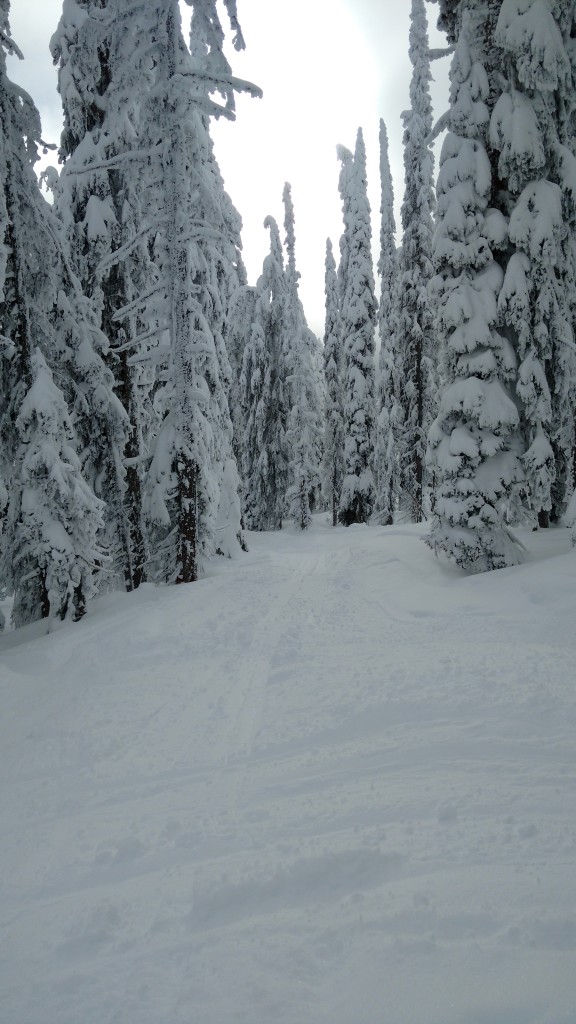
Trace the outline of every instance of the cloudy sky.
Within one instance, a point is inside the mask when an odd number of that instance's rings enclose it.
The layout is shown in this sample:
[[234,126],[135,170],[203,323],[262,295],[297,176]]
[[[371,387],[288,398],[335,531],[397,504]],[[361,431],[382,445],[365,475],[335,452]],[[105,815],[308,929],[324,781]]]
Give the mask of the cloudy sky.
[[[301,295],[310,324],[320,335],[323,330],[324,251],[327,235],[337,244],[341,229],[336,146],[339,142],[353,149],[357,128],[363,126],[368,153],[368,174],[374,233],[378,235],[379,182],[378,161],[378,129],[380,116],[387,124],[397,206],[401,203],[403,187],[401,111],[407,107],[410,70],[408,56],[409,0],[265,0],[237,0],[247,48],[245,53],[229,55],[235,75],[256,82],[265,92],[262,100],[239,97],[237,122],[216,124],[212,132],[227,189],[244,220],[244,254],[251,282],[258,276],[268,243],[262,220],[270,213],[281,222],[283,182],[290,181],[295,208],[298,266],[301,273]],[[47,44],[61,14],[61,0],[14,0],[11,18],[12,32],[25,57],[25,62],[10,61],[10,74],[28,88],[41,112],[45,140],[57,142],[61,123],[60,104]],[[433,64],[433,98],[438,115],[446,105],[447,60]],[[431,46],[443,46],[444,40],[435,30],[436,6],[428,6]],[[184,19],[189,19],[190,9],[183,6]]]

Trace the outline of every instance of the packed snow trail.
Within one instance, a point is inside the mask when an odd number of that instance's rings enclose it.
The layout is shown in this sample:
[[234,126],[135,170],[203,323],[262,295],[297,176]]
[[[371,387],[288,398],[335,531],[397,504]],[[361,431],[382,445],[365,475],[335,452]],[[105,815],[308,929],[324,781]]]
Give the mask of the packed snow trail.
[[310,532],[251,536],[251,552],[233,563],[216,562],[213,575],[191,586],[104,597],[83,622],[40,637],[36,627],[0,638],[0,864],[0,1020],[12,1024],[576,1024],[576,687],[576,561],[565,530],[526,536],[532,560],[518,568],[466,579],[436,560],[421,542],[418,527],[330,529],[321,515]]

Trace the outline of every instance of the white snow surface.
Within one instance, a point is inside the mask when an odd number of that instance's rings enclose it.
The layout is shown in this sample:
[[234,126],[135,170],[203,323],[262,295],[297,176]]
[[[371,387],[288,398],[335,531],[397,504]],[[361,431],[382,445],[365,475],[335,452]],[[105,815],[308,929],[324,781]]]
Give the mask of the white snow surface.
[[194,585],[105,596],[79,625],[66,624],[46,637],[38,625],[0,637],[0,943],[0,1019],[7,1024],[576,1024],[576,561],[567,529],[521,534],[529,553],[523,566],[465,578],[423,546],[419,526],[330,528],[322,514],[310,530],[250,535],[251,552],[233,562],[216,561],[211,575]]

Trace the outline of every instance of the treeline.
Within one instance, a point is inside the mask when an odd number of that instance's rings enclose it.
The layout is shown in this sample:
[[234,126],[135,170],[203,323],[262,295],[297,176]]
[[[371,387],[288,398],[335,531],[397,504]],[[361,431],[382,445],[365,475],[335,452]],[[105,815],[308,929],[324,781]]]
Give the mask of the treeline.
[[[380,259],[374,276],[363,135],[359,130],[353,152],[338,146],[343,223],[337,262],[331,240],[326,249],[326,323],[323,347],[308,326],[299,296],[294,212],[289,184],[283,189],[284,230],[269,216],[270,250],[257,283],[249,286],[241,255],[240,218],[224,188],[209,133],[212,117],[235,117],[235,93],[259,91],[232,76],[215,0],[193,0],[189,44],[185,43],[177,0],[67,0],[51,44],[64,112],[60,173],[45,176],[54,202],[45,202],[33,169],[43,144],[35,105],[6,75],[6,54],[19,53],[9,29],[9,0],[0,0],[0,286],[1,588],[13,596],[14,625],[55,616],[80,618],[90,597],[107,588],[194,581],[209,555],[233,555],[244,546],[243,529],[277,529],[287,516],[305,530],[315,509],[330,509],[334,524],[431,520],[428,543],[471,572],[512,564],[522,556],[512,526],[527,518],[543,527],[569,517],[575,481],[576,163],[575,152],[576,4],[543,4],[537,0],[440,0],[440,26],[446,31],[450,50],[430,52],[424,0],[412,0],[409,56],[412,67],[409,110],[403,115],[405,182],[398,249],[386,127],[380,124]],[[435,126],[430,98],[431,60],[451,52],[450,108]],[[234,47],[245,46],[234,0],[224,0]],[[431,146],[445,130],[436,189]]]

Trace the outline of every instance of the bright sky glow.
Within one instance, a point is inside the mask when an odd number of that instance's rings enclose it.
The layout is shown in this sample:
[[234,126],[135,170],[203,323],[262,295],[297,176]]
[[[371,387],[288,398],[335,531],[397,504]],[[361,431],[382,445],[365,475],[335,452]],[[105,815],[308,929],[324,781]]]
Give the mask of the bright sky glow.
[[269,242],[261,224],[268,213],[283,221],[282,190],[285,181],[291,182],[296,221],[297,263],[302,274],[301,295],[313,330],[323,331],[323,281],[325,240],[330,233],[336,245],[341,229],[341,207],[338,192],[337,142],[353,148],[358,125],[378,126],[377,96],[379,79],[376,60],[346,5],[340,0],[295,0],[282,8],[285,17],[268,18],[265,12],[270,0],[251,0],[243,15],[243,26],[248,50],[233,60],[239,76],[253,79],[264,91],[263,100],[240,99],[236,125],[216,124],[213,133],[222,170],[233,199],[243,217],[245,256],[251,279],[258,274]]

